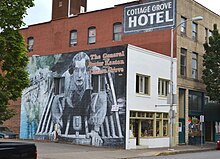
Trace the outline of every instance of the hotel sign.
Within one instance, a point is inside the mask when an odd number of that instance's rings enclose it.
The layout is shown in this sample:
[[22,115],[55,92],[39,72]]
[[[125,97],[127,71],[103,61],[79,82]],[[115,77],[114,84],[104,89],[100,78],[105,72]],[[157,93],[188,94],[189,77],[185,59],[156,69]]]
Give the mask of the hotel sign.
[[156,0],[158,1],[154,1],[146,3],[130,6],[125,7],[124,10],[124,33],[126,34],[138,32],[147,32],[152,31],[158,29],[162,29],[169,28],[175,25],[175,9],[176,7],[175,0]]

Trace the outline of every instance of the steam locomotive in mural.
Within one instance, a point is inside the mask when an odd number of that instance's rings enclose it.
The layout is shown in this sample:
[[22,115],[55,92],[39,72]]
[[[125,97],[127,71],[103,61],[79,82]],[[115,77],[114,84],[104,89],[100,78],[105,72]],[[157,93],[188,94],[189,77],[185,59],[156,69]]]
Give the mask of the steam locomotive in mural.
[[118,46],[120,47],[107,48],[75,53],[61,54],[37,57],[32,57],[28,69],[30,76],[30,86],[23,91],[22,99],[21,120],[21,138],[36,139],[50,139],[55,136],[56,139],[70,141],[77,144],[82,144],[100,146],[124,146],[125,123],[126,91],[126,59],[125,46]]

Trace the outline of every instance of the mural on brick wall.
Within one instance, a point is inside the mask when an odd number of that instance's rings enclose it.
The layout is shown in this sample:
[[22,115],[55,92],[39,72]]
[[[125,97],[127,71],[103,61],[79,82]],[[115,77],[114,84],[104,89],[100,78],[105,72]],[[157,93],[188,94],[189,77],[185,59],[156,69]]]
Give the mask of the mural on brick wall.
[[36,56],[31,58],[28,68],[30,75],[30,86],[23,91],[21,109],[21,123],[20,138],[29,139],[66,140],[78,144],[82,144],[98,146],[124,146],[125,124],[126,92],[126,46],[117,46],[117,47],[97,49],[73,53],[44,56]]

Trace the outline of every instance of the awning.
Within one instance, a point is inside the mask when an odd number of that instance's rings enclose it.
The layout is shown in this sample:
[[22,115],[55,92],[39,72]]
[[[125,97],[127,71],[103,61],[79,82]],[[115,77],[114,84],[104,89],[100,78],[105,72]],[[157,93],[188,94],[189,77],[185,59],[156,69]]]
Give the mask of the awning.
[[205,121],[220,121],[220,104],[213,103],[209,103],[204,106],[204,111]]

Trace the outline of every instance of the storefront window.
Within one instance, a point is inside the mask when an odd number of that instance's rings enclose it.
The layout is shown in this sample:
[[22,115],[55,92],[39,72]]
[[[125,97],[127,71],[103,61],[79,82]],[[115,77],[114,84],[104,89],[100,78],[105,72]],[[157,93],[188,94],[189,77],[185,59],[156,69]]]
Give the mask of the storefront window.
[[188,123],[189,133],[189,144],[195,145],[193,144],[199,144],[200,142],[201,135],[200,126],[199,118],[194,116],[195,117],[189,117]]
[[134,137],[134,132],[135,134],[134,130],[135,120],[130,120],[129,131],[129,137],[132,138]]
[[161,130],[162,132],[161,127],[161,120],[157,120],[156,123],[156,136],[161,136]]
[[146,137],[153,136],[153,120],[142,120],[141,125],[141,135],[142,137]]
[[[156,112],[158,113],[152,112],[141,112],[131,111],[130,114],[130,127],[129,131],[130,135],[131,138],[133,134],[135,136],[133,137],[138,137],[139,134],[139,137],[161,137],[168,136],[168,113],[164,113]],[[142,132],[139,132],[140,131]]]
[[163,122],[163,136],[168,136],[168,121],[166,120],[164,121]]
[[196,136],[200,136],[200,126],[199,119],[196,117],[189,117],[189,136],[194,136],[192,137]]

